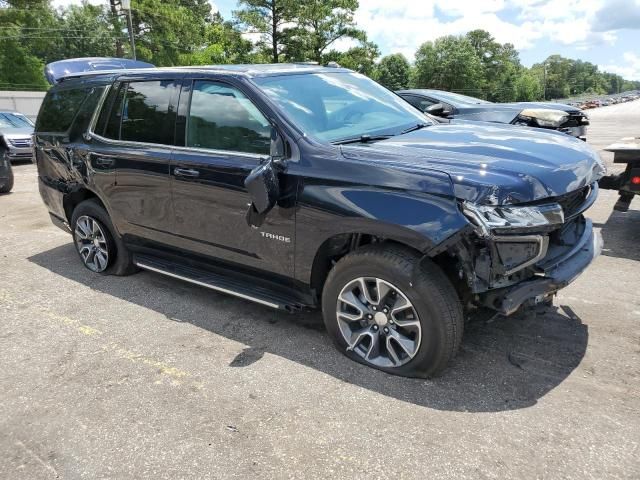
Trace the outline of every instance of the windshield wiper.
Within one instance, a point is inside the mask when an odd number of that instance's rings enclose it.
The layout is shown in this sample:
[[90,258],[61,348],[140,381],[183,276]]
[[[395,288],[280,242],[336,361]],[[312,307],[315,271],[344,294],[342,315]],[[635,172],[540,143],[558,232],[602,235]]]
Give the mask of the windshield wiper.
[[368,135],[364,134],[366,135],[362,135],[355,137],[353,137],[332,142],[333,144],[337,145],[341,145],[355,143],[367,143],[369,142],[383,140],[391,138],[394,135]]
[[419,123],[417,124],[412,126],[400,132],[400,136],[401,135],[424,128],[430,126],[430,124],[424,123]]

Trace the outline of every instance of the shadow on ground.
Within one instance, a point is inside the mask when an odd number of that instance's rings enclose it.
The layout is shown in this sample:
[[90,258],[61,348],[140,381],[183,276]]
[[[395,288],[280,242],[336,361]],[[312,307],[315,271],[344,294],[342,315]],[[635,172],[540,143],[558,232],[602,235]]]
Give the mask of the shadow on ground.
[[[597,227],[600,227],[604,243],[603,255],[640,261],[640,210],[629,209],[627,212],[620,212],[613,210],[605,224],[593,224]],[[634,199],[635,207],[640,203],[640,199]]]
[[261,360],[265,352],[277,355],[332,376],[342,381],[414,404],[442,410],[480,412],[491,412],[525,408],[536,404],[537,400],[562,382],[579,364],[585,353],[588,340],[588,328],[568,307],[550,309],[547,313],[533,317],[520,315],[509,318],[498,318],[491,322],[474,322],[467,326],[460,352],[448,370],[435,380],[407,379],[385,374],[350,361],[334,349],[326,333],[319,313],[293,314],[276,311],[153,273],[145,272],[128,277],[99,276],[91,273],[80,264],[73,246],[69,244],[29,257],[30,261],[59,275],[88,286],[98,291],[164,314],[169,320],[190,323],[203,329],[248,345],[228,366],[245,369]]

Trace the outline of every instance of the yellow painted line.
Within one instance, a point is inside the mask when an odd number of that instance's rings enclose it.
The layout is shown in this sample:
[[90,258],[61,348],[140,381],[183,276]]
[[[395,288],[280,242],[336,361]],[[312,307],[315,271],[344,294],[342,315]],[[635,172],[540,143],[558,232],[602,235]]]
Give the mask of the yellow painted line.
[[114,353],[119,357],[135,363],[140,363],[152,367],[162,374],[177,379],[181,379],[189,376],[189,373],[169,365],[165,362],[152,358],[144,356],[113,343],[103,345],[102,348],[106,351]]
[[[102,348],[106,353],[131,362],[147,366],[152,368],[158,373],[164,376],[171,378],[174,384],[181,384],[183,379],[190,377],[189,373],[171,365],[164,361],[137,353],[122,346],[114,342],[102,343]],[[104,332],[94,327],[82,323],[78,320],[65,315],[61,315],[51,311],[46,307],[41,307],[25,301],[15,300],[12,294],[8,291],[4,289],[0,289],[0,307],[20,305],[22,307],[37,308],[42,317],[48,318],[73,330],[85,336],[99,337],[105,334]],[[193,389],[203,393],[203,384],[199,382],[190,382]],[[155,381],[156,385],[163,382]]]
[[93,327],[86,325],[80,323],[79,321],[66,316],[61,315],[48,311],[44,311],[43,313],[50,318],[73,328],[79,332],[83,334],[88,336],[97,335],[102,335],[103,332]]

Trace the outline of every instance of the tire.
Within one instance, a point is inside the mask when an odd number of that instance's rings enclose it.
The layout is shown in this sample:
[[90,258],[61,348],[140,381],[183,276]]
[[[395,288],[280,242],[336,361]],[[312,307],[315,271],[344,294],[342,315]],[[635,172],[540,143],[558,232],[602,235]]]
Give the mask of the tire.
[[[420,256],[409,249],[393,245],[366,246],[341,258],[327,277],[322,296],[322,308],[325,325],[339,350],[353,360],[394,375],[425,378],[436,376],[442,372],[455,355],[460,345],[463,331],[463,316],[461,303],[452,284],[440,268],[428,259],[420,261]],[[369,303],[363,289],[369,290]],[[352,305],[358,304],[363,315]],[[377,298],[378,292],[383,293],[383,299]],[[374,339],[377,333],[378,337],[377,344]]]
[[[122,240],[117,234],[108,214],[96,199],[89,199],[78,204],[72,212],[71,225],[74,244],[81,260],[86,267],[93,272],[105,275],[117,275],[122,276],[131,274],[137,271],[130,253],[125,246]],[[81,249],[87,246],[91,248],[95,247],[97,252],[102,252],[106,251],[106,255],[100,253],[95,253],[93,257],[86,257],[87,251]],[[89,238],[83,238],[83,232],[98,232],[93,241]],[[96,224],[96,228],[87,228],[93,226],[92,221]],[[106,257],[104,261],[99,259]]]
[[11,164],[7,160],[7,176],[4,180],[0,180],[0,194],[9,193],[12,189],[14,185],[14,176]]

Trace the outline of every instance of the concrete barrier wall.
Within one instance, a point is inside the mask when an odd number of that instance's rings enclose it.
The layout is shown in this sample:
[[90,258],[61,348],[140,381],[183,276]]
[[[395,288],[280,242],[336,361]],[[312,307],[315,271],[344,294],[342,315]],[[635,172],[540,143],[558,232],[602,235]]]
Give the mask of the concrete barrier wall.
[[46,93],[47,92],[21,91],[0,91],[0,110],[9,111],[16,111],[21,113],[34,121],[35,121],[41,104]]

